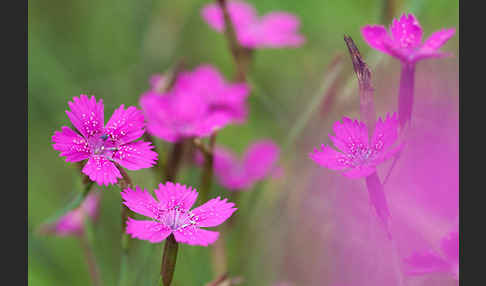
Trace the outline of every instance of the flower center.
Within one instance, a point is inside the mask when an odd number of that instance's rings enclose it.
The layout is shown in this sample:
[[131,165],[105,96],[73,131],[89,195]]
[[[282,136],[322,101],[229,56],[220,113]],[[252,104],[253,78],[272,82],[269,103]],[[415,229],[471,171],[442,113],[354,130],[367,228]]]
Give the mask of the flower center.
[[89,144],[93,155],[102,155],[108,158],[110,158],[114,151],[117,151],[118,149],[115,145],[111,140],[108,140],[109,136],[107,134],[103,134],[100,136],[94,136],[91,138],[87,140],[89,140]]
[[174,206],[176,207],[164,211],[159,214],[156,219],[165,226],[169,228],[174,231],[182,229],[188,226],[196,225],[196,218],[192,212],[183,210],[178,206]]

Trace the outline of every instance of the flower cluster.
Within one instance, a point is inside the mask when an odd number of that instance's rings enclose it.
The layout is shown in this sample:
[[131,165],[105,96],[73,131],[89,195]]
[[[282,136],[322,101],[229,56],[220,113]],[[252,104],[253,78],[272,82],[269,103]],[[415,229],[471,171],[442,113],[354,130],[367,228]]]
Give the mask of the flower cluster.
[[[247,116],[246,101],[249,91],[247,85],[243,83],[226,83],[218,71],[210,65],[203,65],[190,72],[180,72],[173,87],[169,92],[161,93],[150,91],[145,93],[139,101],[148,122],[147,126],[148,132],[157,137],[170,142],[176,142],[184,138],[195,137],[205,137],[231,123],[241,123],[245,121]],[[154,77],[153,84],[160,83]]]

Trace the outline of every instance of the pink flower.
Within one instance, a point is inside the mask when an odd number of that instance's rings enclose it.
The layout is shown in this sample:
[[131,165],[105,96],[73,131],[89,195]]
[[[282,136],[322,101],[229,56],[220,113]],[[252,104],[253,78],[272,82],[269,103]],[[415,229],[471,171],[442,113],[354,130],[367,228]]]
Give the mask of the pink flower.
[[459,231],[452,231],[442,239],[440,245],[443,255],[437,255],[435,251],[429,250],[424,253],[415,253],[405,259],[406,271],[409,275],[419,275],[436,272],[448,272],[457,280],[459,280]]
[[[230,190],[239,190],[251,188],[254,183],[265,178],[267,176],[278,170],[276,165],[279,155],[279,147],[270,140],[261,140],[254,143],[250,146],[241,160],[238,159],[236,154],[220,146],[216,146],[214,153],[214,169],[215,175],[221,185]],[[201,153],[197,153],[196,162],[201,165],[204,159]]]
[[165,76],[160,74],[156,74],[152,75],[149,81],[151,86],[151,91],[154,92],[159,93],[164,87],[166,83],[167,85],[166,81],[167,81]]
[[100,197],[99,193],[90,193],[85,199],[81,205],[77,208],[67,213],[56,221],[42,226],[40,229],[42,233],[54,234],[60,236],[64,236],[73,235],[78,236],[83,234],[84,228],[84,220],[88,218],[94,221],[98,215]]
[[104,126],[104,108],[101,98],[98,103],[93,95],[90,99],[82,93],[79,98],[74,96],[73,102],[68,102],[71,111],[65,111],[78,132],[73,131],[70,127],[63,126],[61,131],[56,131],[52,137],[54,149],[61,152],[60,156],[66,157],[66,162],[76,162],[88,159],[82,170],[91,180],[96,182],[100,185],[107,185],[116,183],[117,179],[122,177],[115,164],[116,162],[129,170],[136,170],[153,166],[157,158],[157,153],[151,150],[153,146],[148,142],[141,141],[133,142],[144,134],[144,119],[142,113],[133,106],[126,108],[122,105],[114,112],[108,123]]
[[151,218],[153,220],[147,220],[141,221],[128,218],[126,232],[134,238],[137,238],[155,243],[160,242],[172,234],[177,242],[195,245],[207,246],[215,242],[219,236],[218,232],[201,229],[201,227],[211,227],[218,226],[231,216],[236,209],[233,203],[226,202],[226,199],[222,200],[218,197],[210,200],[195,209],[190,210],[197,198],[198,194],[196,190],[177,183],[166,182],[166,184],[159,184],[159,188],[154,190],[157,200],[154,199],[150,193],[137,187],[133,190],[129,188],[125,189],[122,193],[122,197],[126,206],[130,209],[135,212]]
[[455,33],[455,28],[441,30],[434,32],[422,45],[422,37],[423,31],[418,21],[413,14],[403,14],[399,20],[394,19],[390,29],[391,36],[383,25],[367,25],[361,28],[361,32],[365,41],[373,48],[397,58],[404,62],[414,63],[420,60],[433,57],[440,57],[449,56],[450,54],[439,51],[439,48],[447,42]]
[[153,135],[170,142],[175,142],[187,137],[205,137],[231,123],[241,123],[245,121],[247,116],[246,101],[249,91],[247,85],[243,83],[231,84],[226,83],[218,71],[210,65],[203,65],[190,72],[184,72],[180,73],[172,89],[168,92],[162,94],[150,91],[141,96],[140,104],[147,119],[147,129]]
[[[249,4],[243,1],[228,1],[227,6],[228,12],[232,21],[238,41],[243,46],[249,48],[274,48],[290,46],[294,47],[302,45],[305,41],[305,37],[297,33],[300,23],[299,19],[295,16],[289,13],[283,12],[271,12],[260,18],[254,8]],[[215,3],[211,3],[204,7],[201,14],[204,19],[212,28],[221,33],[224,31],[224,19],[222,11],[219,5]]]
[[343,117],[343,122],[336,122],[333,127],[336,136],[329,135],[332,142],[341,152],[337,151],[328,146],[322,145],[320,150],[316,149],[309,154],[310,158],[320,165],[333,170],[342,170],[343,175],[350,178],[362,178],[370,175],[376,171],[376,166],[393,156],[403,145],[393,146],[398,137],[398,122],[397,115],[394,113],[391,117],[388,113],[384,122],[380,117],[377,123],[370,143],[368,139],[368,130],[365,124],[356,120],[354,122],[349,118]]

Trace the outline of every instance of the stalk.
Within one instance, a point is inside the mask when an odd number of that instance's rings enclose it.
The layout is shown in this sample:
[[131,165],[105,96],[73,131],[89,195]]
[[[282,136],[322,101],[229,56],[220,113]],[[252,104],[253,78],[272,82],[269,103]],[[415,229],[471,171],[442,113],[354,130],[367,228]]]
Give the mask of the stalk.
[[101,285],[101,281],[99,271],[93,251],[91,246],[87,238],[86,238],[84,234],[82,234],[79,238],[81,247],[84,253],[86,261],[92,282],[94,286],[99,286]]
[[399,89],[398,108],[398,114],[400,126],[402,130],[410,123],[412,115],[413,104],[414,98],[414,82],[415,66],[414,64],[406,63],[402,62],[401,69],[400,85]]
[[180,141],[173,144],[172,150],[168,158],[166,166],[164,172],[164,177],[166,181],[174,182],[176,179],[177,174],[179,170],[180,164],[183,156],[184,146],[184,141]]
[[222,11],[225,25],[224,30],[224,34],[228,42],[228,45],[234,60],[236,67],[235,80],[238,82],[245,82],[250,65],[252,60],[253,50],[240,46],[238,42],[236,32],[232,22],[228,11],[227,6],[226,0],[217,0],[218,3]]
[[[376,113],[373,100],[374,90],[371,84],[371,72],[367,65],[363,60],[358,50],[351,37],[345,35],[344,39],[346,43],[352,59],[354,70],[358,79],[360,103],[360,119],[366,124],[368,131],[369,142],[371,142],[376,122]],[[383,186],[376,172],[366,178],[366,184],[370,198],[370,201],[375,208],[377,214],[384,226],[389,238],[391,237],[388,227],[389,212]]]
[[162,258],[161,269],[160,274],[162,278],[162,286],[170,286],[173,279],[173,274],[174,274],[177,257],[178,248],[178,244],[175,239],[172,233],[165,241],[164,249]]
[[[122,229],[121,238],[121,250],[120,269],[118,285],[122,286],[128,284],[128,253],[130,245],[130,238],[125,231],[126,226],[126,222],[131,212],[122,202],[121,219],[121,231]],[[116,164],[123,178],[119,180],[118,185],[121,190],[122,191],[128,188],[134,187],[130,178],[126,172],[120,165]]]
[[[367,65],[363,60],[358,50],[353,41],[350,37],[345,36],[345,40],[353,62],[353,66],[358,79],[359,86],[360,106],[360,116],[362,121],[364,121],[368,128],[368,132],[369,140],[371,140],[376,122],[376,114],[373,99],[374,90],[371,84],[371,72]],[[393,250],[395,268],[398,284],[399,286],[403,285],[403,276],[401,270],[400,262],[396,260],[399,256],[395,241],[393,239],[388,225],[388,221],[390,214],[384,192],[384,188],[377,173],[375,172],[366,178],[366,184],[370,198],[370,201],[373,205],[378,216],[383,224],[389,240],[391,241]]]

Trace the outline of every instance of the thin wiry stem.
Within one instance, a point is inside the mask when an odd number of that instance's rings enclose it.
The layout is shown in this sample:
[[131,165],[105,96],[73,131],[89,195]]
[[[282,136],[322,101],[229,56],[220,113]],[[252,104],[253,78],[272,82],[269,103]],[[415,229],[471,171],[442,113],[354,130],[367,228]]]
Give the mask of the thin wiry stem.
[[238,43],[236,32],[234,26],[232,22],[227,8],[227,4],[226,0],[217,0],[218,3],[223,13],[224,23],[224,33],[227,40],[229,48],[232,54],[236,67],[235,80],[238,82],[245,82],[248,71],[252,60],[253,50],[243,47]]
[[164,175],[165,181],[175,182],[180,166],[183,157],[185,141],[183,140],[173,144],[171,153],[169,155],[167,162],[166,167],[164,171]]
[[[206,147],[201,147],[205,145],[195,143],[196,145],[203,154],[204,158],[204,162],[201,180],[201,184],[199,196],[199,201],[204,204],[208,199],[212,183],[213,171],[213,163],[214,159],[213,152],[217,134],[213,133],[209,139],[209,145]],[[196,139],[195,142],[199,142]]]
[[[128,284],[128,275],[129,271],[128,264],[128,255],[130,244],[130,239],[129,235],[125,231],[126,226],[126,222],[131,212],[122,202],[121,219],[121,249],[120,268],[118,285],[123,286]],[[122,192],[127,188],[133,188],[133,185],[131,179],[123,168],[118,164],[116,164],[123,178],[118,181],[118,185]]]
[[97,265],[95,256],[93,252],[92,247],[90,243],[83,233],[79,238],[81,247],[85,256],[86,261],[92,282],[94,286],[100,286],[101,284],[101,280],[99,272],[99,269]]

